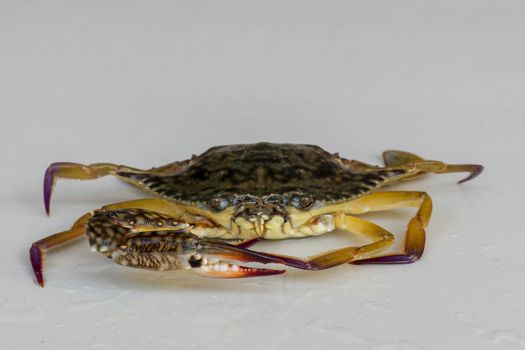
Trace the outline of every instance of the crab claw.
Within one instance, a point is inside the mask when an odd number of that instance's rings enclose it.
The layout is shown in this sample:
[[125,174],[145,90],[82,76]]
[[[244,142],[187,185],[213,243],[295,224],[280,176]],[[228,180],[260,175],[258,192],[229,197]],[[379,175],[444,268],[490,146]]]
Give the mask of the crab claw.
[[281,264],[302,269],[307,269],[308,265],[305,261],[290,257],[249,250],[243,247],[229,244],[218,240],[208,239],[203,239],[200,243],[201,246],[200,255],[189,262],[192,266],[200,268],[200,272],[209,277],[228,278],[239,278],[263,276],[282,274],[286,270],[279,270],[255,267],[240,266],[231,263],[234,262],[243,262],[267,264],[270,263]]
[[208,277],[221,278],[243,278],[276,275],[285,273],[287,271],[282,270],[262,268],[241,266],[236,265],[225,262],[217,262],[217,263],[202,265],[200,268],[200,272],[204,275]]

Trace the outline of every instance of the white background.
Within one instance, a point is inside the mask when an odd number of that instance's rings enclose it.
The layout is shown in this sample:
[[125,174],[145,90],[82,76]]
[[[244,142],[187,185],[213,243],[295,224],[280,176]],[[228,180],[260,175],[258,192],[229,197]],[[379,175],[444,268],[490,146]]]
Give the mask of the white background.
[[[0,1],[0,158],[1,162],[0,349],[465,349],[525,349],[524,169],[525,3],[521,1],[382,1]],[[189,273],[157,273],[123,268],[90,251],[85,239],[49,254],[45,264],[46,288],[35,285],[27,254],[31,242],[68,227],[80,214],[105,204],[145,196],[111,178],[83,182],[62,181],[57,184],[50,218],[45,217],[42,200],[42,177],[47,165],[56,161],[113,162],[146,168],[184,159],[213,145],[261,141],[312,143],[350,158],[379,164],[381,151],[396,147],[450,163],[479,162],[487,169],[478,179],[458,187],[459,175],[430,176],[396,188],[429,191],[435,202],[423,260],[408,266],[344,266],[321,272],[289,271],[281,276],[239,280],[213,280]],[[347,234],[335,233],[320,238],[260,244],[256,248],[302,256],[351,243]],[[402,236],[411,210],[366,216]]]

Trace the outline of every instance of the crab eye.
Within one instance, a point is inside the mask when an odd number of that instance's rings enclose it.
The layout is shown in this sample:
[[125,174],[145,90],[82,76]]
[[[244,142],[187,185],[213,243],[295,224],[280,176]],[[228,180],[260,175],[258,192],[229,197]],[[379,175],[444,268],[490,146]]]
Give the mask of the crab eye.
[[202,266],[203,260],[202,256],[196,254],[190,256],[188,262],[190,265],[190,266],[194,268]]
[[218,210],[223,210],[227,207],[229,202],[228,201],[227,199],[219,197],[215,197],[210,200],[210,205],[213,209]]
[[312,205],[313,201],[312,197],[308,195],[304,194],[299,194],[301,195],[294,196],[291,201],[292,205],[299,209],[306,209]]
[[110,218],[115,219],[119,219],[119,216],[113,211],[109,211],[107,212],[103,212],[103,215]]
[[299,200],[300,204],[305,208],[306,208],[312,205],[313,201],[311,197],[307,195],[303,195],[305,196],[301,196]]
[[271,194],[273,195],[269,195],[262,198],[265,203],[280,204],[283,202],[283,196],[277,195]]

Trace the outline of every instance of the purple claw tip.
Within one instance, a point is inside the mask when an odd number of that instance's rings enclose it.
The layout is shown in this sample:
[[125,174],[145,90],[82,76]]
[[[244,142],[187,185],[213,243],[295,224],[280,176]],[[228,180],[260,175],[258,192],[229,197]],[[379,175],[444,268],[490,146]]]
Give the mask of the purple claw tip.
[[257,253],[258,256],[263,257],[269,259],[264,263],[280,263],[292,267],[305,270],[311,270],[312,266],[309,263],[302,260],[285,256],[275,255],[270,254],[266,253],[250,251],[252,253]]
[[462,184],[463,183],[471,180],[475,178],[479,175],[481,174],[484,169],[485,168],[481,165],[472,165],[472,168],[473,170],[469,176],[459,181],[458,184]]
[[296,268],[306,270],[311,270],[312,266],[308,263],[302,260],[286,257],[279,257],[285,265]]
[[43,259],[42,256],[41,251],[38,246],[34,245],[33,245],[30,250],[30,258],[33,270],[37,281],[41,287],[44,287],[44,282],[42,270],[42,263]]
[[54,173],[55,167],[51,164],[47,169],[45,174],[44,181],[44,189],[43,187],[44,194],[44,198],[45,210],[48,216],[50,213],[50,203],[51,197],[54,181]]
[[379,257],[360,260],[349,262],[354,265],[375,264],[407,264],[416,262],[419,258],[418,256],[414,255],[394,254],[396,255],[390,255]]

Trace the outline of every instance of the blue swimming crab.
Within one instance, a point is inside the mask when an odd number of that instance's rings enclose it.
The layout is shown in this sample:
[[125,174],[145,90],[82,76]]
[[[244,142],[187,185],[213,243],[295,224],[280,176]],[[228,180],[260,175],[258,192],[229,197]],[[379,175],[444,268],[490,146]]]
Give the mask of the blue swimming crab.
[[[212,277],[238,278],[279,274],[286,270],[259,267],[253,264],[280,264],[306,270],[321,270],[346,263],[359,264],[395,264],[412,263],[422,256],[425,244],[425,230],[431,216],[432,200],[425,192],[403,191],[377,191],[382,187],[429,173],[470,172],[460,183],[475,178],[484,168],[476,164],[451,165],[440,161],[426,160],[411,153],[392,150],[383,153],[384,166],[376,166],[344,158],[313,145],[258,143],[254,144],[217,146],[189,159],[146,170],[108,163],[86,165],[62,162],[51,164],[46,171],[44,181],[44,199],[46,211],[49,215],[52,190],[57,178],[86,180],[111,175],[147,191],[156,197],[111,204],[81,216],[69,230],[58,233],[33,243],[30,249],[30,260],[38,283],[44,287],[43,262],[45,252],[54,246],[87,234],[91,248],[121,265],[160,271],[191,269]],[[349,246],[307,258],[300,258],[251,250],[250,247],[262,239],[275,240],[321,235],[338,229],[367,237],[370,243],[360,246]],[[389,210],[404,207],[418,208],[407,227],[404,248],[402,252],[386,252],[396,238],[388,230],[357,216],[368,212]],[[242,267],[239,262],[252,264]]]

